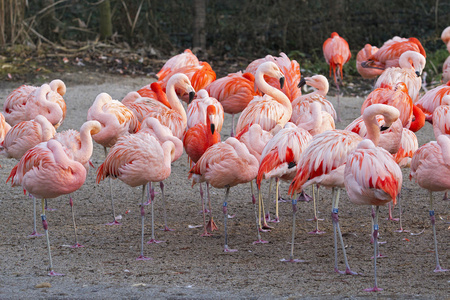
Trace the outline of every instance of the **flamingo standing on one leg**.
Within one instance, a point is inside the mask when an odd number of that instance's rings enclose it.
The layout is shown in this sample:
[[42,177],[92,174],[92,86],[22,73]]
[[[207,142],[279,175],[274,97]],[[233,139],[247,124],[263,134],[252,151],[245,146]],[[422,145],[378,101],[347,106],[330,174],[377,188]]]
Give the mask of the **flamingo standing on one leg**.
[[255,157],[251,155],[245,145],[233,137],[229,137],[225,142],[217,143],[207,149],[203,155],[191,169],[189,177],[193,177],[193,184],[204,181],[206,181],[215,188],[226,188],[226,195],[223,203],[225,244],[224,249],[225,252],[232,252],[237,251],[228,247],[227,223],[228,213],[228,197],[230,188],[239,184],[249,182],[255,178],[257,173],[259,164]]
[[[143,251],[144,229],[144,224],[145,214],[144,207],[145,187],[148,182],[160,182],[168,178],[171,172],[171,163],[175,154],[175,146],[172,141],[167,141],[162,144],[154,137],[146,133],[137,133],[132,135],[122,136],[110,150],[104,162],[97,170],[97,183],[108,177],[118,178],[131,187],[142,186],[141,215],[141,248],[140,255],[136,260],[146,260],[151,259],[144,256]],[[151,193],[152,198],[155,193]],[[152,210],[152,220],[153,218],[153,208]]]
[[[215,120],[216,122],[216,106],[212,105],[212,104],[207,107],[206,116],[206,124],[200,123],[197,124],[186,131],[183,141],[184,146],[187,154],[193,163],[196,163],[209,147],[221,141],[220,133],[216,129]],[[208,229],[210,231],[217,230],[217,226],[213,220],[211,209],[211,204],[209,192],[209,184],[207,181],[207,191],[210,210],[210,219],[208,225],[206,224],[205,207],[203,195],[203,191],[201,187],[201,181],[199,185],[202,204],[202,210],[204,222],[204,231],[202,236],[210,236]]]
[[357,149],[348,156],[344,171],[345,181],[344,181],[346,190],[351,202],[357,204],[372,205],[376,206],[373,229],[374,261],[374,273],[375,283],[373,288],[364,290],[375,292],[382,290],[378,288],[377,279],[376,265],[378,253],[377,248],[378,244],[377,240],[379,227],[378,226],[378,214],[380,205],[384,205],[392,201],[396,204],[396,199],[401,190],[402,182],[402,175],[400,167],[393,159],[390,153],[380,147],[376,147],[371,140],[366,139],[358,144]]
[[411,164],[410,179],[414,178],[415,182],[421,187],[429,191],[430,199],[430,209],[429,213],[433,231],[435,252],[436,265],[435,272],[449,271],[441,267],[439,262],[435,223],[435,213],[433,207],[433,198],[432,193],[438,191],[444,191],[450,189],[450,140],[448,136],[444,134],[437,137],[437,141],[433,141],[423,145],[416,151],[412,159]]
[[349,61],[351,57],[351,53],[347,41],[341,37],[335,32],[331,33],[331,37],[326,40],[323,45],[323,51],[326,62],[330,65],[330,77],[332,71],[333,73],[334,80],[337,90],[336,96],[338,104],[337,121],[340,122],[341,120],[340,103],[340,90],[338,81],[342,82],[343,76],[343,65]]
[[[47,142],[41,143],[26,152],[19,162],[12,170],[7,180],[11,180],[13,186],[21,185],[23,189],[27,191],[36,198],[42,199],[42,212],[41,216],[43,225],[45,231],[49,256],[49,276],[62,275],[54,272],[53,267],[47,221],[45,213],[45,198],[55,198],[61,195],[69,194],[79,189],[84,183],[86,179],[86,170],[82,164],[68,157],[63,147],[58,141],[52,139]],[[85,151],[87,156],[91,156],[93,148],[91,147]]]
[[[113,146],[121,136],[127,135],[132,133],[136,133],[139,130],[140,124],[133,112],[120,102],[112,99],[110,95],[106,93],[100,93],[96,98],[94,102],[87,112],[87,120],[94,120],[99,121],[102,127],[100,131],[93,138],[93,140],[104,147],[105,157],[107,156],[107,148]],[[109,225],[116,225],[121,224],[117,221],[114,207],[114,203],[112,191],[111,180],[109,181],[110,187],[110,193],[113,218],[113,222],[107,224]]]

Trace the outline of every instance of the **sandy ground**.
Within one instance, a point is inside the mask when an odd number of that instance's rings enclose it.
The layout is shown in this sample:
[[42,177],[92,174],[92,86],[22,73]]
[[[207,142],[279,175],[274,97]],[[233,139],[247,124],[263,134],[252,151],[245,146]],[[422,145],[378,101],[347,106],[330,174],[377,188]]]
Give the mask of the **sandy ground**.
[[[49,200],[49,205],[57,210],[47,212],[55,271],[66,274],[62,277],[47,277],[48,258],[45,237],[27,238],[32,230],[33,203],[19,187],[11,188],[5,181],[16,161],[1,158],[0,182],[3,192],[0,197],[0,210],[2,214],[0,225],[0,298],[37,298],[218,299],[248,298],[253,299],[326,298],[364,298],[376,296],[362,290],[373,285],[372,245],[370,241],[370,208],[365,206],[355,206],[350,203],[345,192],[341,193],[340,219],[350,266],[361,275],[354,276],[340,275],[332,271],[334,262],[330,191],[321,189],[319,205],[320,217],[325,219],[319,226],[327,233],[322,235],[307,234],[314,229],[314,224],[305,220],[313,216],[313,203],[300,203],[297,218],[296,242],[294,255],[305,263],[282,263],[280,259],[289,257],[292,215],[291,203],[280,203],[281,222],[273,225],[275,229],[262,235],[270,243],[253,245],[256,238],[254,212],[251,202],[249,184],[232,188],[229,203],[229,213],[236,216],[228,221],[230,246],[239,250],[235,253],[223,253],[223,217],[221,207],[225,190],[212,190],[213,212],[220,230],[211,237],[201,237],[201,228],[189,228],[202,223],[200,200],[197,187],[192,188],[187,176],[188,168],[187,155],[174,162],[171,177],[165,182],[169,225],[174,232],[156,231],[157,238],[166,242],[158,244],[145,244],[145,254],[154,259],[149,261],[135,261],[139,253],[140,227],[139,200],[141,188],[132,189],[118,180],[112,181],[117,213],[123,216],[121,226],[105,226],[112,219],[108,183],[95,184],[95,169],[91,171],[84,186],[73,194],[80,242],[85,248],[72,249],[66,246],[74,243],[71,215],[68,196]],[[405,170],[403,187],[404,225],[412,233],[396,233],[398,222],[386,221],[387,207],[381,208],[380,240],[385,241],[380,247],[384,258],[378,260],[378,283],[384,290],[376,295],[386,298],[450,299],[450,273],[433,273],[435,266],[432,231],[428,215],[429,203],[427,192],[408,180],[409,171]],[[128,92],[147,84],[150,79],[114,77],[100,74],[79,74],[75,73],[62,76],[67,86],[65,98],[68,110],[66,119],[59,130],[78,129],[86,119],[87,110],[100,92],[107,92],[115,99],[121,99]],[[443,193],[435,193],[436,225],[441,265],[450,269],[450,225],[449,202],[441,201]],[[343,121],[336,126],[342,129],[359,115],[362,98],[342,98]],[[157,194],[155,205],[155,222],[158,229],[162,228],[163,220],[161,195]],[[429,123],[418,134],[420,146],[435,137]],[[1,82],[0,87],[0,100],[2,104],[9,92],[20,84]],[[92,160],[97,168],[104,159],[103,149],[95,144]],[[226,139],[230,131],[231,117],[227,115],[221,138]],[[147,214],[146,241],[150,239],[150,214]],[[283,195],[287,193],[288,183],[283,182],[280,189]],[[51,288],[37,288],[36,284],[50,282]],[[339,251],[341,269],[343,265],[341,250]],[[38,222],[38,232],[44,231]],[[393,213],[398,216],[398,207]]]

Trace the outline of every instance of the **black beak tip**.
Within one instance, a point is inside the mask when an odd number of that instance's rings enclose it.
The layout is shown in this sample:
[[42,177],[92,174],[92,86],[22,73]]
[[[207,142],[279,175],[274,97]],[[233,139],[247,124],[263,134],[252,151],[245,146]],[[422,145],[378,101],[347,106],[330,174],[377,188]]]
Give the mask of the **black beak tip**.
[[294,162],[289,162],[288,165],[288,169],[290,169],[296,166],[296,163]]
[[282,89],[284,86],[285,81],[285,77],[282,77],[279,79],[280,83],[280,88]]
[[210,125],[211,131],[211,133],[214,134],[215,130],[215,125],[213,124]]
[[381,126],[380,129],[380,131],[384,131],[390,128],[386,126]]
[[420,77],[420,73],[421,72],[417,71],[414,73],[418,76],[416,77]]
[[191,103],[195,96],[195,92],[189,92],[189,103]]
[[303,78],[302,77],[298,85],[298,88],[302,88],[306,83],[306,80]]

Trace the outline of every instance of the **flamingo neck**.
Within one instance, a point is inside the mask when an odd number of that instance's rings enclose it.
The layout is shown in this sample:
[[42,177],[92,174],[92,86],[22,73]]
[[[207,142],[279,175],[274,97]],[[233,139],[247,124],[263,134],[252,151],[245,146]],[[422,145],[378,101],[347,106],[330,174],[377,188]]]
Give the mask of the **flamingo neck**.
[[176,93],[175,89],[175,85],[176,83],[169,81],[166,90],[167,99],[170,104],[171,107],[181,115],[183,123],[185,128],[187,127],[187,117],[186,112],[179,99]]
[[446,165],[450,165],[450,139],[444,134],[437,137],[437,142],[441,148],[442,156],[444,161]]
[[80,139],[81,145],[80,149],[78,149],[76,154],[73,156],[76,156],[78,163],[79,161],[82,165],[86,165],[89,161],[92,155],[93,149],[93,143],[91,133],[92,128],[94,127],[87,122],[80,127]]
[[409,129],[414,132],[416,132],[422,128],[425,124],[425,115],[421,109],[415,105],[413,105],[413,113],[414,119],[411,124]]
[[167,141],[162,144],[163,153],[164,153],[163,163],[165,167],[170,169],[171,168],[171,164],[175,157],[175,151],[176,151],[174,143],[170,141]]
[[374,144],[376,146],[378,146],[380,139],[380,128],[378,127],[378,123],[375,114],[371,114],[369,115],[363,115],[363,119],[365,123],[367,131],[367,138],[371,140]]
[[255,83],[259,90],[264,94],[271,96],[274,100],[278,102],[289,110],[292,111],[292,107],[291,103],[289,99],[283,92],[276,88],[268,84],[264,79],[264,72],[259,70],[256,72],[255,79]]
[[314,129],[315,128],[319,128],[322,122],[322,112],[321,108],[319,104],[315,105],[311,105],[311,117],[308,121],[304,123],[298,124],[298,127],[300,127],[308,131],[310,131]]

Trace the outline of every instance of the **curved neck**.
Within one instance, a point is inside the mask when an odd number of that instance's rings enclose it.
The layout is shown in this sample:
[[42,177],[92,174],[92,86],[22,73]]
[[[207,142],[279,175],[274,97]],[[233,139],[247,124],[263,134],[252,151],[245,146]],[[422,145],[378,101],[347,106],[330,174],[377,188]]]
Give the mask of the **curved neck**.
[[166,90],[167,99],[173,109],[178,112],[181,116],[185,127],[187,126],[187,117],[186,112],[183,106],[176,93],[175,88],[176,82],[171,81],[170,79],[167,85]]
[[80,149],[78,149],[76,154],[75,156],[77,157],[77,161],[84,165],[88,163],[92,155],[93,149],[93,143],[91,134],[92,126],[89,122],[85,122],[80,129],[80,139],[81,145]]
[[310,131],[315,128],[317,128],[321,125],[322,121],[322,111],[320,106],[321,105],[316,102],[314,102],[310,107],[311,118],[306,122],[304,123],[297,124],[297,126],[302,128],[308,131]]
[[171,164],[174,159],[175,155],[175,146],[171,141],[167,141],[162,144],[162,145],[164,156],[163,162],[164,164],[167,168],[171,168]]
[[437,142],[441,148],[442,156],[444,161],[446,165],[450,165],[450,139],[445,135],[441,135],[437,137]]
[[268,84],[264,79],[264,72],[260,70],[259,69],[256,73],[255,78],[255,83],[258,88],[261,92],[270,96],[276,101],[283,105],[291,110],[292,110],[292,106],[290,101],[288,97],[281,91],[274,87]]
[[425,115],[421,109],[415,105],[413,105],[413,113],[414,119],[411,124],[409,129],[414,132],[416,132],[422,128],[425,124]]
[[371,140],[374,144],[376,146],[378,146],[380,138],[380,129],[376,118],[376,114],[363,114],[363,119],[365,123],[367,131],[367,138]]

